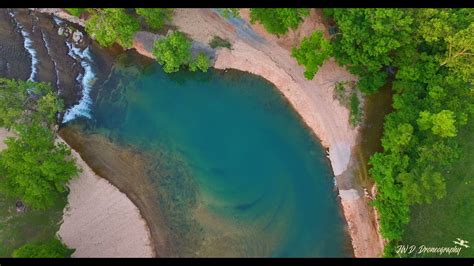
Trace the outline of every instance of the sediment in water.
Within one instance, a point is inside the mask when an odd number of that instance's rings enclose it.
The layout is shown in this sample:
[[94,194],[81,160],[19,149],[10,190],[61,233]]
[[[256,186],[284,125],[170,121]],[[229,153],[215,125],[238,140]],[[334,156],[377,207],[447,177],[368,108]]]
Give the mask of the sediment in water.
[[[154,188],[154,185],[147,172],[148,167],[151,163],[145,156],[130,148],[118,147],[106,138],[97,134],[82,134],[79,128],[71,125],[60,130],[60,135],[74,150],[78,151],[94,172],[106,179],[127,195],[130,200],[139,208],[142,216],[147,222],[152,238],[156,256],[161,257],[175,257],[177,253],[169,239],[168,231],[160,208],[157,202],[157,194]],[[134,186],[129,186],[130,182],[133,182]]]

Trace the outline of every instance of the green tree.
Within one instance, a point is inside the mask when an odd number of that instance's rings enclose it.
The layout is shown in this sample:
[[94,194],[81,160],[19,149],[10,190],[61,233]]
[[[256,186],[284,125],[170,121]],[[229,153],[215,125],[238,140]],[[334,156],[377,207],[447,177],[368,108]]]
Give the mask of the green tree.
[[251,23],[260,22],[265,28],[269,32],[278,35],[284,34],[288,32],[289,28],[296,29],[306,16],[308,16],[310,11],[308,8],[250,8],[250,19]]
[[5,195],[10,197],[22,199],[26,204],[38,209],[48,209],[66,190],[66,183],[74,176],[79,173],[74,160],[69,159],[71,152],[69,148],[64,144],[60,143],[56,145],[54,136],[50,130],[44,127],[37,122],[27,125],[20,124],[15,126],[18,136],[7,138],[5,141],[7,148],[0,153],[0,192]]
[[64,107],[62,100],[57,97],[49,84],[28,81],[0,78],[0,126],[10,128],[19,122],[28,123],[33,119],[37,119],[41,122],[49,126],[53,124],[57,113],[63,111]]
[[433,115],[432,116],[432,121],[433,125],[432,130],[433,133],[442,137],[453,137],[457,135],[457,130],[455,126],[455,117],[453,112],[448,110],[443,110],[438,113]]
[[188,64],[191,62],[192,56],[190,51],[191,45],[191,41],[187,39],[185,35],[180,32],[176,31],[163,38],[155,41],[154,46],[152,50],[153,55],[155,56],[159,64],[163,66],[163,68],[166,73],[170,73],[179,71],[180,67]]
[[199,53],[196,57],[189,65],[189,69],[194,72],[199,69],[200,70],[206,73],[210,66],[210,61],[208,57],[203,53]]
[[165,23],[171,22],[173,14],[174,9],[172,8],[136,8],[136,13],[144,18],[146,23],[151,28],[155,30],[162,28]]
[[421,111],[423,112],[420,112],[418,120],[417,118],[417,123],[421,130],[427,130],[431,128],[432,126],[432,116],[430,112],[426,111]]
[[407,123],[403,123],[396,127],[391,128],[386,131],[383,139],[382,140],[382,145],[386,151],[391,151],[398,152],[402,151],[406,149],[412,139],[414,130],[413,126]]
[[13,258],[70,258],[74,250],[69,248],[59,240],[56,238],[42,243],[33,244],[35,243],[30,243],[26,244],[19,248],[14,251],[12,255]]
[[433,134],[437,135],[441,137],[455,137],[457,134],[457,130],[455,124],[455,114],[451,111],[447,110],[443,110],[438,113],[432,114],[427,111],[420,112],[420,116],[417,120],[418,126],[419,124],[420,129],[424,130],[431,129]]
[[122,8],[105,8],[101,9],[94,9],[94,11],[90,18],[86,22],[85,27],[90,36],[94,39],[102,46],[107,47],[116,42],[124,48],[130,48],[133,44],[133,39],[135,32],[139,30],[140,26],[138,20],[134,17],[130,15]]
[[332,47],[329,41],[325,39],[321,31],[314,31],[310,36],[303,38],[303,39],[299,47],[292,48],[292,56],[296,59],[299,64],[305,66],[306,70],[305,70],[304,74],[307,79],[311,80],[317,72],[319,68],[323,63],[327,59],[332,55]]
[[414,20],[401,9],[335,9],[330,12],[325,13],[332,13],[334,19],[337,24],[339,32],[336,36],[334,44],[334,53],[336,58],[341,64],[348,65],[349,71],[361,77],[364,82],[363,86],[360,87],[363,92],[370,93],[377,91],[385,82],[387,76],[383,73],[384,67],[392,65],[393,61],[392,55],[399,49],[410,42],[413,29],[412,24]]
[[446,40],[448,44],[448,48],[444,59],[441,65],[446,65],[451,68],[458,72],[463,79],[467,82],[474,83],[474,21],[467,28],[455,33],[453,36],[448,36]]

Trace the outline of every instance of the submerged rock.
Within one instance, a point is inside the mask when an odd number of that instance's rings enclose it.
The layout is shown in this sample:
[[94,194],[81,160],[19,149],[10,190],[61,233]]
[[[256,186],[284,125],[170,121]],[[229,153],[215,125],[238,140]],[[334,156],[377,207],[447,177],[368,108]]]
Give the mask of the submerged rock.
[[69,33],[68,29],[63,27],[60,27],[58,30],[58,35],[68,37]]
[[81,42],[82,42],[83,38],[83,33],[77,30],[75,31],[74,32],[72,38],[75,43],[77,44]]

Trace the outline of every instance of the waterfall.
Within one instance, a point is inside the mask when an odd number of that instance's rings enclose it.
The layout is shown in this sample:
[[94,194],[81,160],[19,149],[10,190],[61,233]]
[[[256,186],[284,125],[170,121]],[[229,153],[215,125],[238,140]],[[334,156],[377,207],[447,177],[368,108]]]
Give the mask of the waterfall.
[[56,75],[56,86],[58,90],[58,94],[60,89],[59,82],[59,71],[57,67],[57,63],[56,62],[51,55],[51,49],[43,31],[41,31],[42,35],[42,38],[46,48],[48,55],[53,63]]
[[64,22],[63,20],[53,15],[54,16],[52,16],[54,21],[56,25],[60,26],[60,24]]
[[85,117],[91,119],[90,106],[92,102],[90,95],[91,90],[96,80],[96,75],[93,70],[92,63],[92,55],[90,51],[90,47],[88,47],[82,51],[72,43],[66,42],[66,44],[69,49],[68,55],[80,62],[81,65],[84,70],[84,75],[80,74],[76,79],[82,86],[82,97],[79,102],[79,103],[73,106],[69,109],[66,112],[63,119],[63,123],[66,123],[80,116]]

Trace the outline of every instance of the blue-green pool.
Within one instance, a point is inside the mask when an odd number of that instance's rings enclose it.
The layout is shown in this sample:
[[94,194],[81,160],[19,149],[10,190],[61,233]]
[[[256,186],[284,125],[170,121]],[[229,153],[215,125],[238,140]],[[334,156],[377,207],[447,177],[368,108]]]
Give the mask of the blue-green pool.
[[184,71],[169,75],[163,72],[160,66],[154,63],[143,64],[137,56],[125,55],[116,65],[108,81],[97,89],[91,111],[92,119],[87,122],[77,121],[71,123],[87,123],[89,131],[106,135],[119,145],[129,145],[144,152],[165,151],[165,163],[169,172],[165,178],[150,171],[150,178],[167,180],[155,180],[161,207],[170,209],[163,212],[176,216],[168,221],[170,230],[183,230],[181,245],[187,247],[186,256],[277,257],[333,257],[350,256],[345,226],[337,200],[330,166],[325,156],[323,148],[272,84],[257,76],[235,71],[224,72],[211,70],[207,73],[191,73]]

